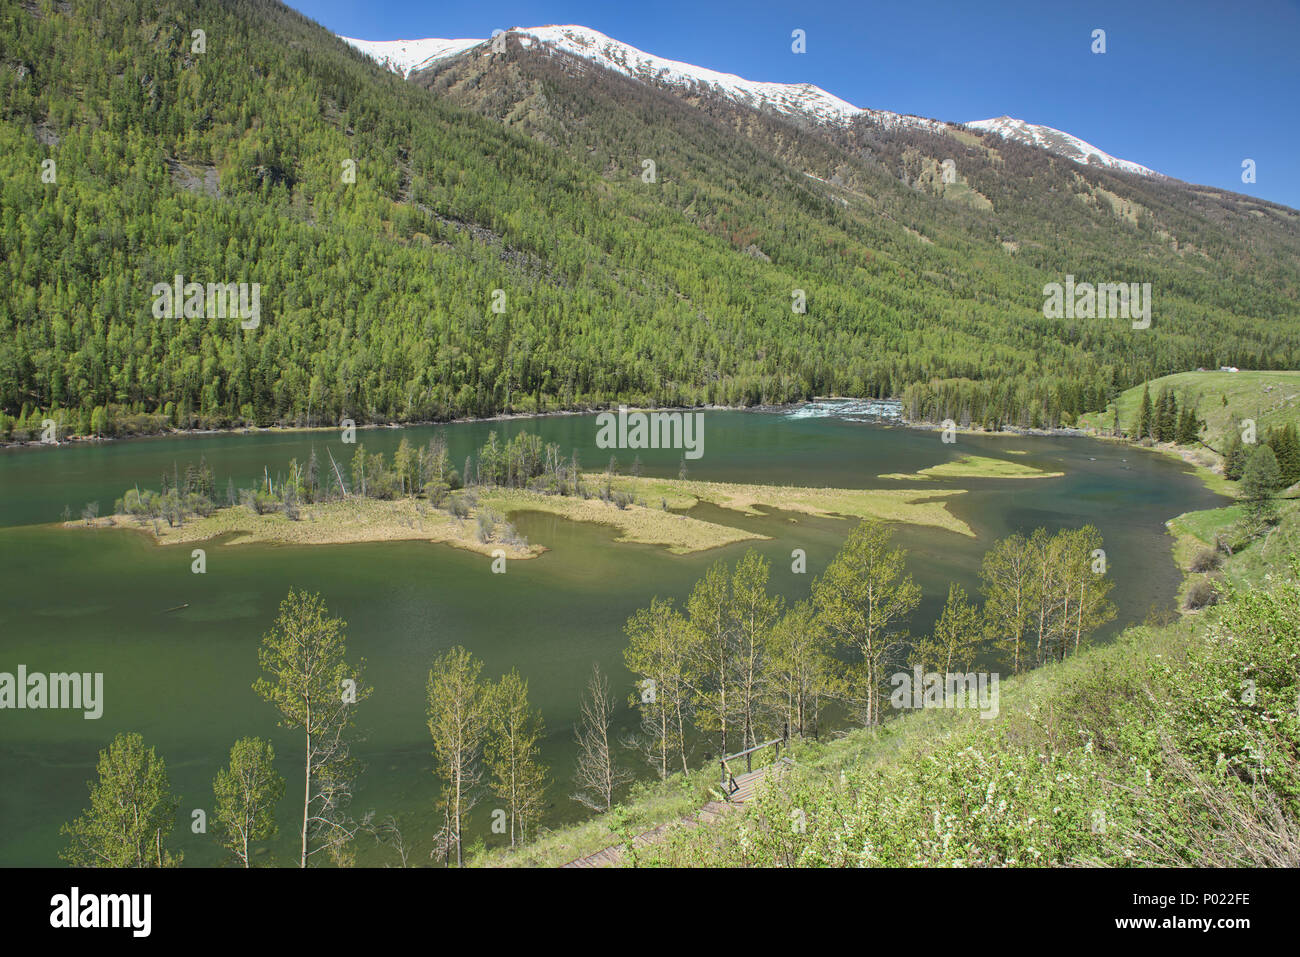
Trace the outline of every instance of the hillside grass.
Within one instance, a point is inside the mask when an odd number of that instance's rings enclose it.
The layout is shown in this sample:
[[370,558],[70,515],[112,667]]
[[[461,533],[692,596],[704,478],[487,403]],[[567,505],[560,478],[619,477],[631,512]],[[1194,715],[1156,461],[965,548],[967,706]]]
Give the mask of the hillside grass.
[[[1250,629],[1260,606],[1272,616],[1295,616],[1300,602],[1269,592],[1287,577],[1286,561],[1300,554],[1300,501],[1283,501],[1274,529],[1222,563],[1227,587],[1247,588],[1228,605],[1187,614],[1169,624],[1130,626],[1110,644],[1088,647],[1075,657],[1000,681],[999,717],[988,720],[969,710],[926,709],[820,741],[792,741],[793,768],[763,787],[756,801],[710,825],[672,828],[666,841],[638,851],[630,864],[697,866],[886,864],[1192,864],[1277,863],[1289,854],[1286,834],[1274,841],[1251,830],[1286,803],[1286,788],[1248,795],[1230,778],[1218,778],[1193,765],[1206,756],[1196,736],[1241,723],[1198,711],[1213,689],[1252,668],[1261,683],[1278,677],[1264,657],[1290,654],[1270,643],[1270,627]],[[711,797],[712,767],[640,786],[611,814],[548,832],[530,847],[482,852],[474,863],[485,866],[555,866],[625,841],[629,835],[689,817]],[[1238,519],[1241,507],[1233,506],[1183,514],[1168,524],[1185,571],[1192,549],[1212,546],[1217,533]],[[1292,749],[1278,774],[1294,774],[1294,727],[1264,714],[1266,733]],[[1210,744],[1239,761],[1245,732],[1228,732],[1230,738]],[[1283,669],[1276,698],[1293,710],[1294,674]],[[852,827],[881,841],[855,848],[834,834]],[[793,813],[808,820],[809,838],[786,834]],[[1255,642],[1243,655],[1250,665],[1236,661],[1232,641]],[[1233,702],[1212,701],[1204,707],[1233,709]],[[1096,832],[1097,813],[1110,828]],[[1209,683],[1199,690],[1182,690],[1193,682]]]
[[[1214,371],[1177,373],[1151,380],[1147,383],[1153,403],[1162,389],[1168,388],[1178,397],[1180,409],[1189,399],[1206,424],[1205,437],[1209,445],[1219,448],[1227,444],[1224,440],[1242,418],[1253,418],[1261,434],[1271,427],[1278,427],[1293,422],[1300,423],[1300,371],[1255,371],[1243,370],[1235,373]],[[1112,428],[1114,407],[1118,404],[1120,427],[1128,432],[1136,427],[1144,385],[1123,391],[1103,412],[1090,412],[1080,416],[1079,426],[1103,432]]]
[[[854,731],[833,742],[798,747],[794,769],[764,784],[756,800],[711,826],[678,831],[640,856],[640,864],[687,866],[940,866],[997,865],[1294,866],[1300,859],[1297,794],[1300,717],[1295,714],[1295,657],[1300,648],[1300,587],[1294,579],[1300,534],[1300,503],[1286,502],[1274,530],[1224,562],[1227,603],[1164,625],[1127,627],[1114,641],[1001,683],[1000,715],[989,722],[972,711],[921,711],[887,722],[878,729]],[[1236,517],[1236,506],[1180,516],[1172,525],[1194,540],[1207,541]],[[1245,700],[1245,677],[1258,700]]]
[[1102,438],[1113,438],[1114,411],[1118,405],[1120,429],[1126,432],[1136,429],[1144,387],[1148,387],[1153,404],[1163,389],[1169,388],[1177,397],[1180,410],[1189,400],[1205,423],[1201,443],[1190,446],[1162,443],[1139,446],[1189,464],[1209,490],[1230,498],[1238,497],[1238,486],[1223,475],[1223,460],[1233,432],[1241,428],[1244,419],[1254,419],[1260,441],[1269,429],[1294,424],[1300,427],[1300,371],[1255,371],[1243,370],[1235,373],[1214,371],[1177,373],[1155,379],[1124,391],[1102,411],[1087,412],[1079,417],[1078,425]]

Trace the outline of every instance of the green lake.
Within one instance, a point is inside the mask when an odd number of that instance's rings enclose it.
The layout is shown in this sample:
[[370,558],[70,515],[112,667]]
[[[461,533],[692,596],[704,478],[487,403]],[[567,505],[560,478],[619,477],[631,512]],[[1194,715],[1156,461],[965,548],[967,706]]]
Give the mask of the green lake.
[[[297,737],[277,727],[275,713],[253,693],[257,647],[289,587],[318,591],[348,626],[349,657],[364,657],[374,693],[359,709],[357,753],[366,763],[352,810],[395,816],[422,863],[438,816],[423,689],[431,659],[459,643],[483,660],[486,679],[517,666],[548,726],[543,758],[552,770],[547,825],[579,819],[588,813],[570,798],[573,721],[593,661],[609,672],[623,696],[634,690],[622,661],[623,623],[656,594],[683,601],[696,580],[717,557],[734,562],[751,543],[772,561],[772,589],[800,599],[846,537],[850,521],[773,513],[751,518],[705,505],[692,513],[772,537],[683,558],[658,547],[613,543],[613,531],[531,512],[516,516],[521,533],[551,549],[536,560],[511,562],[505,575],[491,574],[489,558],[451,547],[415,542],[300,547],[207,544],[207,574],[190,573],[190,547],[157,547],[133,531],[63,529],[60,514],[97,500],[104,514],[131,485],[158,487],[162,473],[206,457],[223,498],[228,476],[241,487],[316,450],[344,461],[352,452],[334,431],[197,436],[0,451],[0,671],[104,672],[104,716],[95,721],[71,711],[0,711],[0,866],[56,865],[61,825],[83,810],[98,753],[118,731],[136,731],[164,757],[182,805],[174,838],[190,865],[218,863],[215,839],[190,833],[190,810],[212,807],[211,781],[238,736],[270,737],[291,796],[299,774]],[[947,446],[933,433],[846,419],[770,412],[707,411],[703,458],[688,463],[691,478],[796,485],[898,488],[880,473],[909,472],[975,453],[1066,473],[1061,479],[934,481],[921,487],[971,489],[952,506],[979,538],[926,528],[900,527],[897,535],[926,599],[911,621],[913,634],[929,630],[952,580],[976,592],[979,558],[994,539],[1012,532],[1096,525],[1103,533],[1119,616],[1108,633],[1173,602],[1179,581],[1163,522],[1181,512],[1222,504],[1180,463],[1130,447],[1075,437],[961,437]],[[611,453],[597,449],[595,416],[558,416],[539,419],[359,431],[358,441],[390,455],[404,435],[417,444],[444,430],[457,466],[495,430],[503,439],[524,428],[577,453],[586,469],[603,470]],[[293,803],[285,797],[275,858],[296,861]],[[642,451],[645,475],[676,476],[680,452]],[[466,832],[467,843],[503,840],[489,832],[490,797],[483,798]],[[791,550],[806,550],[808,574],[791,573]],[[382,863],[367,837],[360,846],[362,863]],[[619,713],[622,730],[632,730],[636,717],[625,703]],[[623,759],[644,776],[648,768],[630,752]],[[634,453],[617,452],[625,472]]]

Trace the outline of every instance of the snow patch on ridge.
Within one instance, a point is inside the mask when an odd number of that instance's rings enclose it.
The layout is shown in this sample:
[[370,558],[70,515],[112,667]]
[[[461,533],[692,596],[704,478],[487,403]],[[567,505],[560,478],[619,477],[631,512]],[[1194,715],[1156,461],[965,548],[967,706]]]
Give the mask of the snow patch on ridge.
[[456,55],[485,42],[483,39],[442,39],[434,38],[387,41],[369,41],[339,36],[342,40],[385,67],[405,78],[412,72],[436,60]]
[[[760,82],[647,53],[590,28],[577,25],[548,25],[529,28],[515,27],[508,31],[525,49],[538,48],[548,52],[580,58],[639,81],[674,88],[685,93],[713,94],[751,108],[843,127],[859,118],[886,128],[913,128],[943,133],[948,125],[942,121],[887,111],[860,108],[810,83],[791,84]],[[1149,168],[1112,156],[1079,138],[1055,129],[1004,116],[965,123],[966,127],[1040,148],[1073,161],[1154,177],[1163,176]],[[403,77],[483,45],[483,55],[489,55],[491,38],[427,39],[384,41],[371,41],[340,37],[347,43]]]
[[1034,146],[1084,165],[1097,165],[1156,178],[1162,175],[1144,166],[1108,154],[1082,139],[1054,128],[1030,123],[1007,116],[968,122],[966,126],[980,131],[996,133],[1003,138]]
[[[883,111],[862,109],[810,83],[786,84],[748,80],[739,76],[649,54],[592,29],[576,25],[549,25],[529,28],[515,27],[508,31],[525,49],[537,44],[544,49],[588,60],[619,74],[645,82],[669,86],[687,92],[712,93],[749,107],[842,126],[861,114],[884,126],[944,127],[942,122]],[[487,42],[492,38],[370,41],[339,37],[358,50],[404,77]]]

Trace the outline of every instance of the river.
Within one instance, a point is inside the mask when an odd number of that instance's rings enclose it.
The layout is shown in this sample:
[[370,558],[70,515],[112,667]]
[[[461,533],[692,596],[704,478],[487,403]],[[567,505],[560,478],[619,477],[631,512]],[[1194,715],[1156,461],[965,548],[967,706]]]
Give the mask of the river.
[[[212,808],[212,778],[238,736],[270,737],[293,795],[299,745],[250,686],[258,676],[256,649],[289,587],[319,591],[333,613],[347,620],[350,658],[364,657],[374,693],[360,708],[358,754],[366,765],[353,807],[398,819],[418,862],[427,854],[436,790],[425,718],[424,682],[433,656],[460,643],[482,660],[489,679],[517,666],[548,726],[543,758],[553,773],[545,825],[561,824],[587,814],[569,795],[577,705],[593,661],[610,674],[622,697],[634,684],[622,663],[624,620],[657,594],[683,601],[708,564],[720,557],[734,563],[749,543],[683,558],[651,546],[615,543],[613,531],[531,512],[516,517],[520,532],[551,549],[536,560],[511,562],[505,575],[493,575],[486,557],[445,546],[414,542],[299,547],[208,544],[206,575],[191,574],[189,549],[155,547],[140,534],[119,530],[67,530],[58,525],[61,513],[97,500],[105,514],[130,485],[157,488],[162,473],[206,457],[222,496],[229,476],[241,487],[316,452],[351,456],[337,433],[299,432],[192,436],[0,451],[0,670],[104,672],[105,710],[97,721],[69,711],[0,711],[0,866],[57,865],[61,826],[83,810],[98,753],[118,731],[136,731],[164,757],[181,806],[175,840],[190,865],[218,863],[214,838],[190,833],[191,810]],[[933,486],[967,488],[952,509],[977,532],[977,540],[935,529],[902,526],[897,533],[925,599],[910,623],[915,634],[931,627],[952,580],[976,592],[979,558],[994,539],[1012,532],[1096,525],[1103,533],[1119,616],[1108,633],[1172,602],[1179,583],[1163,522],[1180,512],[1222,504],[1184,465],[1131,447],[1082,438],[960,436],[949,446],[933,433],[808,413],[708,411],[703,458],[687,462],[692,479],[842,487],[899,487],[880,473],[910,472],[973,452],[1066,473],[1062,479],[936,481]],[[773,562],[772,588],[790,599],[802,598],[850,530],[849,521],[774,513],[752,518],[702,505],[693,513],[772,536],[754,545]],[[603,469],[611,453],[597,449],[594,415],[360,431],[358,441],[390,455],[404,435],[417,445],[443,429],[457,466],[495,430],[503,439],[525,428],[578,453],[585,469]],[[280,863],[295,861],[293,804],[287,796],[280,806],[281,834],[271,852]],[[645,475],[676,476],[680,452],[640,452]],[[501,841],[489,829],[490,798],[484,798],[467,829],[467,843]],[[793,548],[806,550],[808,574],[791,573]],[[631,730],[635,715],[623,704],[619,727]],[[383,861],[364,841],[361,862]],[[623,758],[644,776],[649,769],[630,753]],[[619,452],[625,472],[633,453]]]

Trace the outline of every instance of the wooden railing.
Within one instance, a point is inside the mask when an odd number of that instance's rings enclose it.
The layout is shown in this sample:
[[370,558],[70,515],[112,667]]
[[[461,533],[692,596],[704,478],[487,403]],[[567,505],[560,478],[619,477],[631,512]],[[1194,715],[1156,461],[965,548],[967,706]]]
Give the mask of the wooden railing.
[[720,758],[721,783],[724,788],[733,794],[737,787],[734,776],[730,770],[730,761],[744,757],[746,760],[746,773],[753,773],[753,758],[754,754],[772,746],[775,750],[774,763],[780,761],[782,745],[788,746],[788,728],[782,736],[735,753]]

